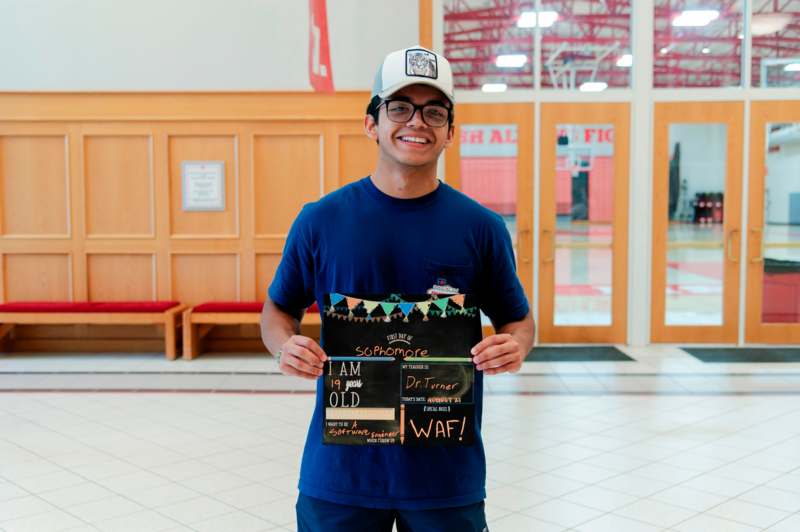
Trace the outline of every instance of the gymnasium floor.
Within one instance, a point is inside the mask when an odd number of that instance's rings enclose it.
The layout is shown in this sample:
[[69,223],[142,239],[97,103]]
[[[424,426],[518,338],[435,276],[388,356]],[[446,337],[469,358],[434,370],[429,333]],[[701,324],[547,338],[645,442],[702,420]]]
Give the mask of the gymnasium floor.
[[[620,348],[634,360],[623,362],[526,362],[521,374],[487,377],[483,434],[488,456],[487,511],[491,531],[678,532],[798,531],[800,521],[800,364],[705,363],[676,347]],[[0,531],[228,531],[293,530],[298,464],[313,402],[309,382],[279,375],[272,359],[264,356],[205,354],[193,361],[166,362],[160,354],[13,354],[0,357]]]
[[[556,229],[555,272],[556,277],[554,321],[556,325],[611,325],[612,265],[611,243],[614,236],[610,224],[575,222],[559,216]],[[721,325],[723,304],[723,269],[725,256],[723,227],[719,224],[704,225],[672,223],[668,231],[668,242],[676,247],[668,250],[666,262],[666,325]],[[767,225],[764,240],[767,245],[763,253],[767,259],[800,262],[800,227],[789,225]],[[780,247],[786,243],[794,243],[795,247]]]

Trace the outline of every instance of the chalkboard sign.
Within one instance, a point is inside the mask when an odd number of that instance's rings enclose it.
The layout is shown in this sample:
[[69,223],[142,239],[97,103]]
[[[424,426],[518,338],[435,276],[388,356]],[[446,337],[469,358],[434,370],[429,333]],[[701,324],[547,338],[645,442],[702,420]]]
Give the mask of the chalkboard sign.
[[349,295],[333,293],[325,295],[322,322],[322,340],[328,358],[324,370],[325,415],[323,421],[323,443],[330,444],[471,445],[475,438],[474,379],[476,374],[469,350],[481,339],[480,318],[475,296],[469,295]]

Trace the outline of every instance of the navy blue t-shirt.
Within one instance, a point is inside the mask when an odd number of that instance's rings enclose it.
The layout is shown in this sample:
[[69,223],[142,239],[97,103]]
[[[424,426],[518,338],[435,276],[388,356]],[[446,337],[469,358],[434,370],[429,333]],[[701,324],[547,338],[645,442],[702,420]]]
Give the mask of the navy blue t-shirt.
[[[292,226],[277,273],[269,289],[269,298],[286,310],[298,313],[316,300],[322,308],[322,296],[327,293],[379,294],[383,293],[424,294],[437,284],[477,295],[481,309],[498,326],[524,318],[530,308],[516,274],[511,239],[501,217],[441,181],[433,192],[415,199],[397,199],[382,193],[368,177],[329,194],[319,201],[305,205]],[[323,445],[323,379],[318,379],[316,404],[303,454],[299,485],[302,494],[342,504],[378,508],[424,509],[462,506],[485,499],[485,457],[479,430],[481,425],[483,374],[476,371],[475,390],[477,436],[474,445],[462,447],[413,447],[397,445]]]

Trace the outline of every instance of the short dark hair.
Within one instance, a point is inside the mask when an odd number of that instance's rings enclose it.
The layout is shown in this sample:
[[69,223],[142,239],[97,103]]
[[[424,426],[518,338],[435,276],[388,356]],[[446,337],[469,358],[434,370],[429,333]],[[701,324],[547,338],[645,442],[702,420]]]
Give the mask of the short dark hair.
[[[380,114],[379,110],[380,106],[383,101],[378,95],[374,95],[376,96],[372,97],[366,109],[366,114],[372,116],[376,124],[378,123]],[[454,120],[454,111],[453,106],[449,107],[449,111],[448,127],[452,127]]]
[[377,125],[379,118],[379,107],[382,101],[379,95],[375,95],[375,96],[371,98],[366,110],[366,114],[372,116]]

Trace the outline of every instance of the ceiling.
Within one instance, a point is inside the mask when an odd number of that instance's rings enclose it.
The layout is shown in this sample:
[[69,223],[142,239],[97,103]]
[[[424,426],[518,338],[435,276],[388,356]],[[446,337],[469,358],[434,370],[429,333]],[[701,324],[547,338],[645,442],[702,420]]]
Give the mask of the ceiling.
[[[654,86],[659,87],[715,87],[740,85],[743,26],[742,0],[656,0],[654,28]],[[577,88],[586,81],[603,81],[610,87],[629,87],[631,68],[617,65],[622,56],[631,52],[631,0],[562,0],[541,2],[541,11],[557,12],[559,18],[551,26],[538,28],[541,34],[542,64],[541,87]],[[536,29],[516,27],[520,14],[535,9],[533,0],[444,0],[444,50],[452,65],[457,89],[479,89],[485,83],[505,83],[510,88],[532,88],[534,84],[532,61]],[[800,58],[800,0],[755,0],[753,4],[753,85],[760,85],[762,59]],[[707,25],[700,27],[676,27],[672,20],[686,9],[718,10],[718,17]],[[768,67],[768,86],[800,85],[800,72],[786,72],[785,61]],[[495,65],[496,57],[502,54],[524,54],[528,59],[520,68],[502,68]]]

